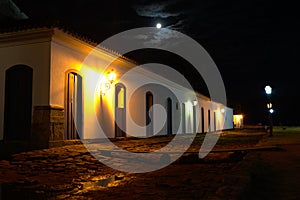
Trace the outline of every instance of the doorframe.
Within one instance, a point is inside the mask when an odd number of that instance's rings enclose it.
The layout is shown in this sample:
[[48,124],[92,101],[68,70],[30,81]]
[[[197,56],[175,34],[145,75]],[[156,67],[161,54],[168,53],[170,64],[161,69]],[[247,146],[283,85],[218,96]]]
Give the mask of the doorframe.
[[193,105],[193,131],[196,135],[198,130],[197,129],[197,113],[196,115],[197,110],[196,112],[197,105]]
[[173,134],[173,130],[172,130],[173,128],[172,119],[173,121],[172,116],[172,100],[169,96],[167,99],[167,135],[171,135]]
[[186,132],[186,115],[185,111],[186,113],[186,108],[185,103],[182,103],[182,118],[181,122],[182,126],[182,134],[185,134]]
[[[153,113],[154,97],[152,92],[151,91],[147,91],[145,97],[146,95],[146,136],[149,137],[147,136],[152,136],[153,134],[154,121],[153,116],[154,116]],[[152,103],[150,106],[149,98],[147,98],[151,96],[152,98]],[[150,127],[149,125],[150,123]]]
[[[65,115],[64,113],[65,119],[65,129],[64,138],[65,140],[80,139],[79,133],[80,134],[83,134],[83,79],[81,75],[78,70],[72,69],[65,71],[65,96],[64,101]],[[80,129],[81,129],[78,133],[77,128],[79,128],[80,127],[76,127],[75,122],[73,122],[73,125],[70,125],[69,122],[70,121],[69,116],[69,74],[74,74],[78,77],[80,77],[81,83],[81,101],[79,107],[82,109],[80,113],[81,113],[81,118],[82,122]],[[74,131],[75,128],[76,134],[72,133],[69,132],[70,128],[70,126],[74,126],[72,128]],[[71,112],[73,112],[72,110],[71,108]],[[80,124],[76,125],[79,126],[79,125]],[[81,135],[82,138],[83,135]]]
[[205,133],[205,122],[204,109],[205,108],[201,107],[201,124],[202,128],[201,126],[202,132],[203,133]]
[[[5,80],[4,85],[5,83],[4,90],[4,113],[3,136],[3,140],[9,140],[7,141],[16,140],[29,141],[31,136],[32,115],[32,111],[33,91],[33,68],[27,65],[23,64],[18,64],[8,68],[4,71],[5,75]],[[28,95],[28,99],[29,101],[27,117],[28,117],[27,125],[28,130],[24,131],[22,129],[22,133],[26,132],[24,138],[22,138],[18,139],[20,133],[16,133],[17,135],[12,135],[8,136],[8,134],[10,134],[8,129],[9,129],[8,115],[12,114],[11,113],[9,106],[12,103],[9,99],[9,93],[12,92],[7,90],[9,90],[8,85],[8,73],[12,72],[10,73],[17,72],[12,70],[18,70],[18,68],[22,70],[27,73],[28,72],[30,77],[29,78],[29,83],[31,87],[30,90],[30,94]],[[13,139],[13,136],[17,136],[17,139]],[[30,100],[29,98],[30,95]]]
[[216,112],[214,110],[213,122],[214,120],[213,124],[214,122],[214,131],[217,131],[216,122]]
[[[115,112],[114,129],[114,136],[117,137],[126,137],[126,129],[127,131],[126,122],[127,124],[126,117],[126,111],[127,113],[126,106],[127,108],[126,103],[126,86],[122,83],[116,83],[115,86],[115,101],[114,108]],[[119,87],[124,89],[124,109],[123,113],[124,117],[122,117],[122,123],[124,126],[123,128],[124,130],[121,129],[121,136],[118,135],[119,128],[118,128],[117,124],[116,120],[117,122],[118,108],[118,99],[117,88]]]
[[211,132],[211,113],[209,108],[208,111],[208,132]]

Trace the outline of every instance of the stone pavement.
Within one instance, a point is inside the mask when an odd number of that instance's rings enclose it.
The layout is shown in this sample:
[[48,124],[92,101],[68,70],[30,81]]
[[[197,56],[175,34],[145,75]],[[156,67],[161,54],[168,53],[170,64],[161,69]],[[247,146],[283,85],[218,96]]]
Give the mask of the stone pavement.
[[[230,151],[226,151],[226,149],[249,149],[261,144],[257,142],[262,138],[262,133],[257,134],[241,132],[241,134],[226,132],[219,141],[214,150],[224,150],[224,152],[220,151],[213,152],[203,159],[199,159],[197,155],[203,136],[197,137],[189,150],[190,153],[183,156],[172,165],[156,171],[142,174],[126,173],[114,170],[104,165],[92,156],[83,145],[73,145],[33,151],[23,153],[15,154],[9,159],[0,161],[0,199],[103,199],[217,199],[234,199],[245,198],[245,188],[251,188],[251,174],[249,173],[255,164],[258,157],[257,153],[248,153],[248,150]],[[168,143],[173,138],[167,137],[162,137],[143,140],[127,140],[114,142],[117,146],[130,151],[146,151],[158,149]]]

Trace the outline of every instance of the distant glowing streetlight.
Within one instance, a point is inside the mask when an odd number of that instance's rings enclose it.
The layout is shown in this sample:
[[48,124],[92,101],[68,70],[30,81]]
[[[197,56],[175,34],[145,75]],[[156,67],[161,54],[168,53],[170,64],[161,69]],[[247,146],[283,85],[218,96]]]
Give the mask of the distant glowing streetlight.
[[159,29],[163,26],[162,25],[161,23],[157,23],[156,26],[157,29]]
[[267,95],[270,95],[272,93],[272,89],[269,85],[265,87],[265,91]]
[[[273,107],[272,103],[271,103],[267,103],[268,112],[269,114],[268,113],[269,117],[269,128],[270,132],[269,136],[273,136],[273,125],[272,114],[274,113],[274,109],[271,107]],[[265,93],[267,94],[268,100],[270,102],[271,100],[272,89],[268,84],[265,88]]]

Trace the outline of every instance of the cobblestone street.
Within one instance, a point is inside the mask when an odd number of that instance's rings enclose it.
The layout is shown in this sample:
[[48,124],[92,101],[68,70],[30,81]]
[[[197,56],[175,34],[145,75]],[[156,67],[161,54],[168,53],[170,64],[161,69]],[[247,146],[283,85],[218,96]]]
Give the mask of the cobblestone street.
[[[256,148],[264,133],[232,133],[228,132],[222,135],[218,143],[210,154],[202,160],[198,158],[198,151],[204,135],[197,136],[188,152],[171,165],[162,169],[152,172],[139,174],[133,173],[126,173],[114,170],[106,166],[93,157],[86,149],[84,145],[71,145],[27,152],[12,155],[9,159],[0,161],[0,199],[98,199],[237,199],[242,198],[251,181],[250,172],[257,159],[258,154],[254,152],[252,148]],[[134,151],[147,151],[156,149],[167,144],[173,138],[167,137],[140,140],[124,140],[116,141],[115,144],[124,149]],[[273,147],[268,144],[268,148]],[[105,150],[105,143],[103,147]]]

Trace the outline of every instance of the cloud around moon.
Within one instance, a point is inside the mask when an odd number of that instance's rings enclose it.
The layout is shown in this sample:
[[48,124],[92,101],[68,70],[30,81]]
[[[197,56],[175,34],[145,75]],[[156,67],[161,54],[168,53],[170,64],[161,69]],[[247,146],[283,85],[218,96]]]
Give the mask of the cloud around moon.
[[18,20],[23,19],[28,19],[28,16],[19,9],[13,1],[9,0],[1,0],[0,3],[0,17],[10,18]]
[[148,17],[157,17],[161,18],[176,17],[182,14],[179,10],[175,9],[174,10],[174,6],[178,1],[152,1],[149,3],[142,3],[136,4],[132,6],[136,12],[139,16]]

